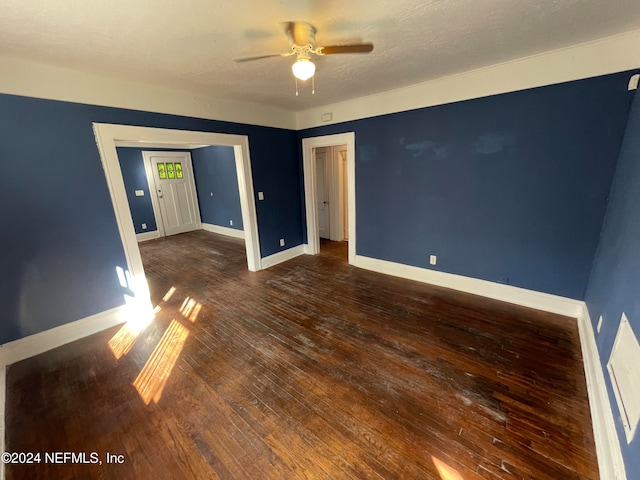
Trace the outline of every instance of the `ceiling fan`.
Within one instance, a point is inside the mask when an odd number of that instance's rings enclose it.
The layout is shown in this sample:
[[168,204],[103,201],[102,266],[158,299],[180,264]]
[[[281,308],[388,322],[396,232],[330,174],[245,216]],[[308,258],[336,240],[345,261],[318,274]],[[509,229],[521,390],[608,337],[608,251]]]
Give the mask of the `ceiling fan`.
[[372,51],[374,47],[372,43],[361,43],[342,45],[320,46],[316,45],[315,35],[317,30],[313,25],[307,22],[294,21],[283,23],[284,29],[289,41],[290,47],[290,51],[282,53],[238,58],[234,59],[238,63],[276,57],[296,56],[296,61],[292,66],[293,75],[296,79],[296,85],[298,79],[304,81],[314,76],[315,72],[315,65],[311,60],[311,54],[322,56],[336,54],[359,53],[368,53]]

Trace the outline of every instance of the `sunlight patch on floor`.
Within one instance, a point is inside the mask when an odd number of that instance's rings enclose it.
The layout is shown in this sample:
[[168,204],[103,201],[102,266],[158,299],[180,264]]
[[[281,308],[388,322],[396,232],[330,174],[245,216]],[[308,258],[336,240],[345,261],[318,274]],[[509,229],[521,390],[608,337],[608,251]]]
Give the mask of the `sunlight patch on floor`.
[[440,460],[433,456],[432,455],[432,460],[438,471],[442,480],[464,480],[461,474],[456,470]]
[[180,309],[180,313],[186,318],[190,320],[191,322],[195,322],[200,311],[202,307],[200,303],[190,297],[186,297]]
[[179,356],[190,332],[182,325],[174,319],[171,323],[138,376],[133,383],[145,404],[149,404],[153,400],[156,404],[160,400],[164,387]]
[[[120,329],[110,340],[108,344],[116,359],[119,359],[131,350],[141,332],[149,326],[162,307],[159,305],[150,310],[145,301],[144,304],[135,298],[128,295],[124,295],[125,301],[124,316],[127,320]],[[171,287],[163,299],[167,299],[171,297],[175,291],[175,287]],[[121,279],[125,279],[124,272]]]
[[175,292],[177,287],[173,286],[166,292],[162,299],[163,302],[167,302],[172,296]]

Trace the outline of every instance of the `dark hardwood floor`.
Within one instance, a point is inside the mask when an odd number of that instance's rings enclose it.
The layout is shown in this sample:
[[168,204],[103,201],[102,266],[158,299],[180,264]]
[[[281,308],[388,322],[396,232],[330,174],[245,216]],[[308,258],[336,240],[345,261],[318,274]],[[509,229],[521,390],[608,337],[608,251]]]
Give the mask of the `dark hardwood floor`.
[[[247,270],[243,241],[200,231],[140,244],[154,304],[162,307],[151,324],[136,337],[135,327],[116,327],[11,366],[7,370],[6,449],[11,452],[41,452],[40,465],[7,465],[6,474],[9,479],[148,479],[396,479],[597,479],[598,475],[576,320],[361,270],[346,264],[346,243],[323,242],[319,256],[303,256],[255,274]],[[45,462],[45,452],[73,452],[96,453],[102,464]],[[124,463],[106,463],[107,453],[118,456]]]

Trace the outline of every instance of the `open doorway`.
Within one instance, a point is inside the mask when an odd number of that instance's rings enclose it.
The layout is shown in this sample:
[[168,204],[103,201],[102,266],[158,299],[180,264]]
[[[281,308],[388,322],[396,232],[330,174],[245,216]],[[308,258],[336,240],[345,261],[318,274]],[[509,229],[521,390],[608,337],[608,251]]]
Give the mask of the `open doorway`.
[[318,215],[318,232],[320,239],[320,252],[324,255],[328,255],[339,260],[346,261],[348,257],[348,180],[347,145],[343,144],[313,148],[316,173],[316,203]]
[[94,130],[110,193],[127,263],[127,267],[131,280],[131,287],[140,302],[148,302],[149,293],[137,239],[130,211],[116,147],[121,146],[132,146],[186,150],[211,145],[232,146],[234,151],[243,223],[247,262],[249,270],[256,271],[261,270],[261,261],[258,237],[258,230],[247,136],[142,127],[95,123]]
[[307,229],[307,254],[319,254],[323,245],[328,246],[327,241],[340,242],[348,242],[348,260],[351,265],[355,263],[356,244],[355,217],[355,134],[351,132],[342,134],[303,139],[303,159]]

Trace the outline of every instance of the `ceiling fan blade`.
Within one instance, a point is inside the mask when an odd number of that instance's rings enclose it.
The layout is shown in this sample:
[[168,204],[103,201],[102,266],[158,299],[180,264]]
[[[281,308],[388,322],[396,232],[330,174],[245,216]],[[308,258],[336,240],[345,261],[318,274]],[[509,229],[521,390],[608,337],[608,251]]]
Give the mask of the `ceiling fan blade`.
[[368,53],[372,51],[374,47],[372,43],[360,43],[362,44],[342,45],[327,46],[317,49],[321,50],[321,54],[325,55],[334,54],[357,53]]
[[257,60],[268,58],[285,56],[289,56],[293,54],[288,52],[287,53],[273,54],[257,56],[247,57],[243,57],[234,59],[235,62],[239,63]]

